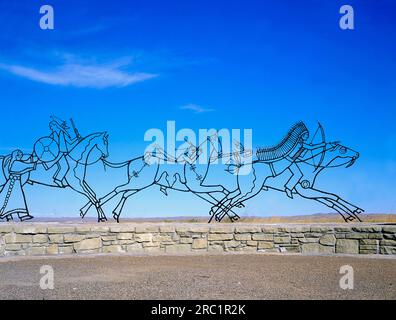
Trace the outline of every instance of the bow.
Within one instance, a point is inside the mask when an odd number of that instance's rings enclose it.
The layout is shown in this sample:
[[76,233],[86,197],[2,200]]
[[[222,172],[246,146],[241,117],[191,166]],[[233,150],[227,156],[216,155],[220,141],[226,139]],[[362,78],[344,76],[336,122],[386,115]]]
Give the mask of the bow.
[[[320,122],[318,122],[318,127],[311,141],[311,144],[313,144],[313,142],[319,131],[320,131],[322,140],[321,142],[323,143],[326,141],[325,134],[324,130]],[[314,172],[316,172],[321,166],[323,162],[325,154],[326,145],[325,144],[322,148],[321,157],[318,164],[316,166],[315,162],[314,158],[313,158],[315,166],[315,168]],[[313,153],[311,149],[312,157],[313,155]]]

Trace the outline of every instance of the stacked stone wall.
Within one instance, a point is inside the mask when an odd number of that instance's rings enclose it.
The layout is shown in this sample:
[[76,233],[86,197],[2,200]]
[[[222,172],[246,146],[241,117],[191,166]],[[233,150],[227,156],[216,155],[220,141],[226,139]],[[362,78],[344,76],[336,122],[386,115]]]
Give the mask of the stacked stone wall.
[[129,254],[152,253],[175,254],[211,252],[215,253],[234,252],[250,253],[265,252],[315,254],[365,254],[392,255],[396,254],[396,225],[358,224],[348,224],[328,225],[324,224],[298,225],[291,224],[285,225],[227,224],[216,225],[200,224],[141,224],[133,223],[111,224],[47,224],[39,223],[23,224],[15,224],[1,223],[0,228],[0,257],[15,256],[65,255],[76,254],[121,253]]

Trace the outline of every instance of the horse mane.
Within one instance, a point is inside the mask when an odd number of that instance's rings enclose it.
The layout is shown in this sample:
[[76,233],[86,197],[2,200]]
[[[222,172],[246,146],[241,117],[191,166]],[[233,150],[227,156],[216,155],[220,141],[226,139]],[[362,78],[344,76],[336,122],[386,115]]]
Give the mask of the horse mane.
[[261,161],[272,161],[287,156],[294,148],[297,144],[301,136],[304,132],[308,132],[308,129],[302,121],[299,121],[291,127],[291,128],[281,141],[277,144],[270,147],[266,147],[258,148],[256,154],[257,158]]
[[[88,148],[91,144],[92,140],[104,134],[105,133],[93,133],[95,134],[91,134],[84,138],[80,141],[74,147],[69,153],[69,155],[73,158],[75,158],[75,154],[78,153],[81,153],[77,155],[79,156],[81,155],[80,159],[75,159],[78,161],[80,161],[83,157],[87,151]],[[83,145],[83,141],[84,142],[87,141],[87,143],[84,147]],[[83,150],[79,151],[79,149],[81,149],[84,148]]]

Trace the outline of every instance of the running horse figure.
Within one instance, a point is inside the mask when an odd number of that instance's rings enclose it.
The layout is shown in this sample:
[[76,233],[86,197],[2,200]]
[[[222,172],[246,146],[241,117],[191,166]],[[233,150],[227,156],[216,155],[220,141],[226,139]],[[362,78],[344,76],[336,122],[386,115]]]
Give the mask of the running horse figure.
[[[279,148],[273,148],[259,149],[257,153],[257,160],[253,160],[251,175],[237,175],[238,189],[223,198],[218,205],[213,207],[211,213],[213,218],[220,222],[231,208],[243,206],[244,202],[258,195],[262,190],[266,191],[270,189],[282,192],[292,198],[295,194],[307,199],[314,200],[333,209],[341,215],[346,222],[356,220],[361,221],[357,214],[364,212],[364,210],[344,200],[335,194],[315,189],[316,177],[326,168],[351,167],[359,157],[359,153],[336,142],[326,143],[323,129],[320,123],[317,131],[305,150],[306,143],[294,153],[294,156],[290,156],[293,148],[289,148],[288,154],[279,154]],[[278,146],[285,148],[286,144],[297,146],[296,140],[307,134],[303,124],[299,123],[293,127]],[[316,145],[312,143],[319,129],[322,135],[322,142]],[[229,208],[224,211],[224,207]],[[296,130],[297,126],[301,128]]]
[[[104,132],[102,133],[95,133],[79,139],[75,146],[64,156],[65,161],[68,166],[61,188],[69,187],[75,191],[87,197],[91,205],[95,206],[98,216],[98,222],[108,221],[95,193],[86,180],[87,168],[92,165],[107,158],[109,154],[108,149],[108,134]],[[59,151],[56,147],[50,145],[54,143],[51,138],[43,138],[38,141],[41,143],[43,152],[40,154],[35,153],[39,160],[36,170],[32,171],[25,183],[42,185],[52,187],[60,188],[59,183],[54,181],[54,177],[59,169],[54,166],[48,166],[48,160],[55,160]],[[50,150],[52,155],[46,158]]]
[[[102,206],[121,193],[122,197],[113,211],[113,218],[119,222],[120,216],[128,198],[144,190],[153,186],[158,186],[165,195],[168,195],[168,189],[183,192],[189,192],[214,206],[218,201],[214,196],[215,193],[224,195],[229,193],[221,184],[214,185],[205,183],[210,165],[218,159],[219,155],[216,148],[211,147],[210,153],[205,153],[207,158],[204,164],[199,164],[199,159],[203,157],[203,145],[208,142],[213,146],[213,139],[210,138],[197,147],[186,140],[186,148],[176,158],[169,155],[160,146],[155,146],[151,152],[146,152],[144,156],[140,157],[121,163],[112,163],[104,160],[104,165],[114,169],[124,170],[127,180],[123,184],[118,186],[111,192],[99,200]],[[93,204],[87,203],[81,212],[81,216],[83,219],[86,213]],[[231,210],[230,215],[236,220],[238,216]]]

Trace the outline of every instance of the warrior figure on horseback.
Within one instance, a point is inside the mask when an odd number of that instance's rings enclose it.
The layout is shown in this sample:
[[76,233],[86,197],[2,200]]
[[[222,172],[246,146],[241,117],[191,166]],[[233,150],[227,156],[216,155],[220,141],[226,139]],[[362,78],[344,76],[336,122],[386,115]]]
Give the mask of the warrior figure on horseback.
[[303,122],[297,122],[290,130],[283,140],[276,146],[268,148],[262,148],[258,149],[256,154],[259,162],[267,163],[270,167],[274,177],[281,174],[286,170],[288,170],[293,174],[285,185],[285,191],[288,197],[293,198],[293,191],[295,187],[300,181],[303,175],[297,161],[306,157],[307,151],[312,151],[326,146],[326,142],[322,142],[317,144],[309,143],[307,142],[310,135],[307,128]]
[[70,152],[77,145],[81,138],[73,124],[75,135],[73,139],[68,130],[70,129],[65,121],[53,116],[49,126],[51,133],[49,137],[43,138],[38,141],[35,146],[35,153],[43,163],[46,170],[48,170],[56,166],[57,170],[53,176],[54,183],[60,187],[65,187],[67,184],[65,178],[70,168],[66,157]]

